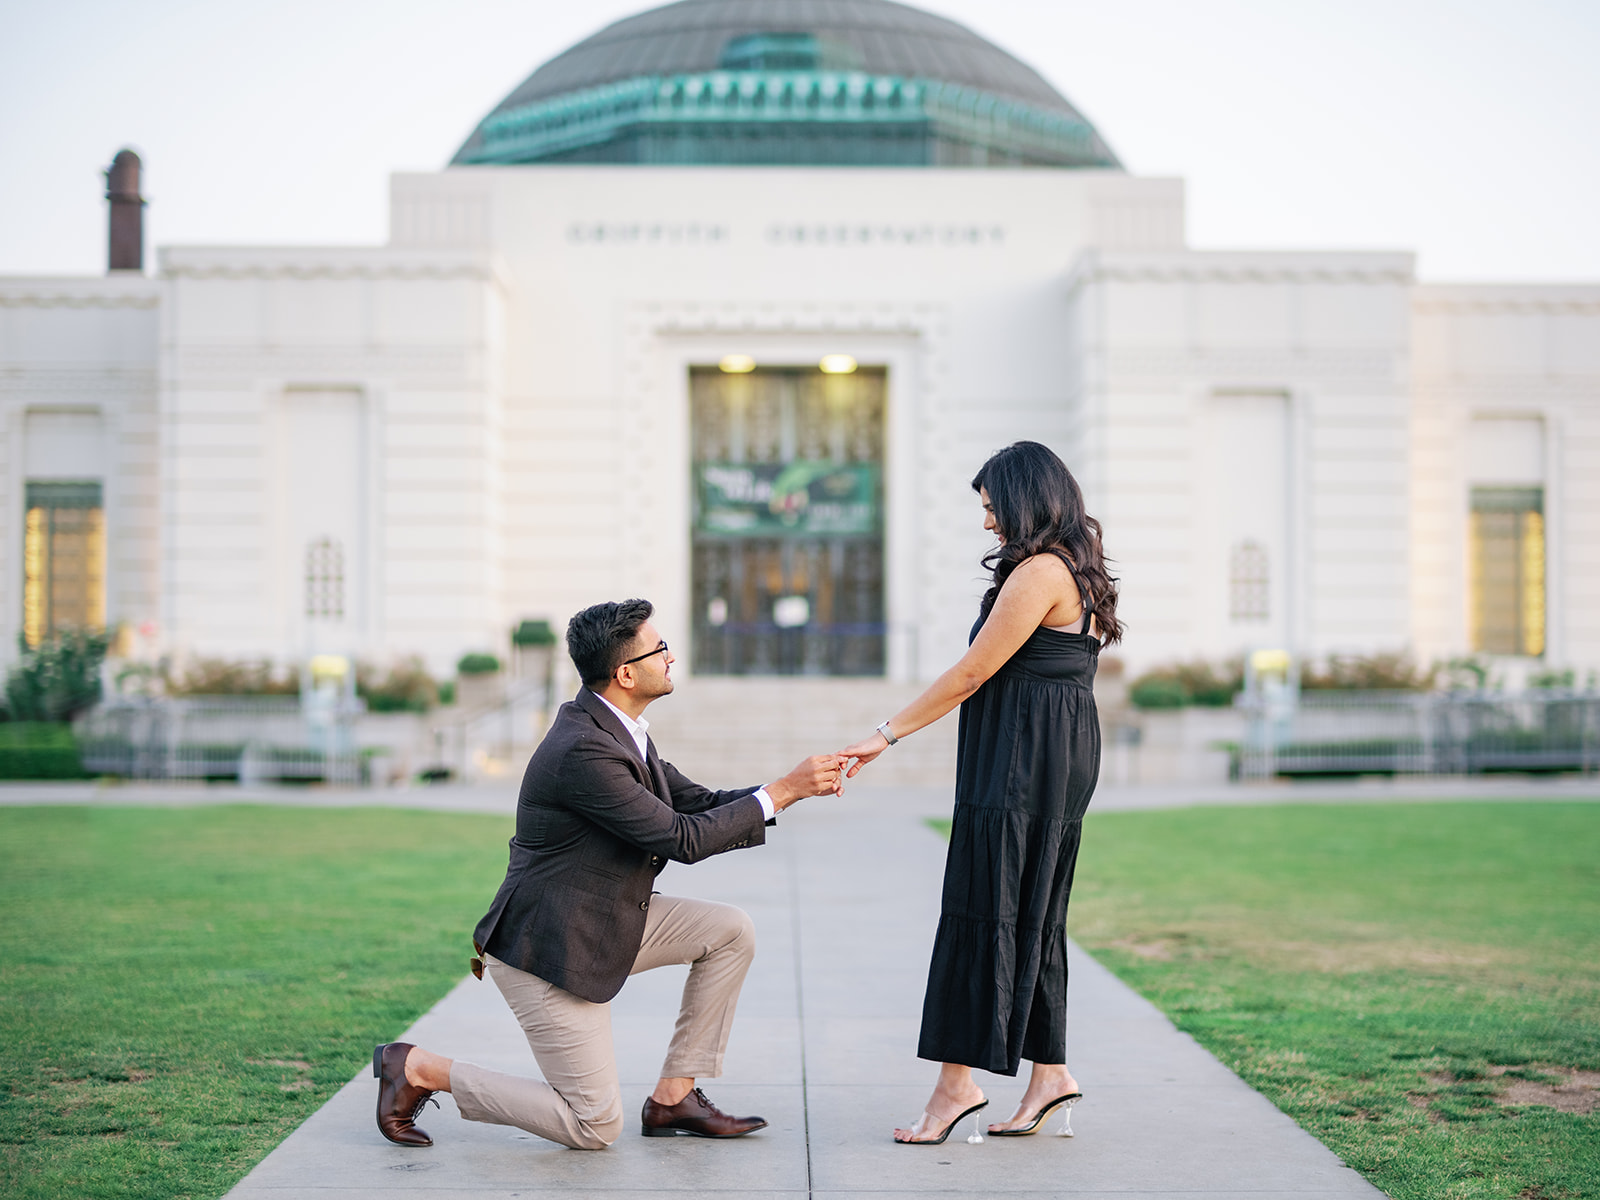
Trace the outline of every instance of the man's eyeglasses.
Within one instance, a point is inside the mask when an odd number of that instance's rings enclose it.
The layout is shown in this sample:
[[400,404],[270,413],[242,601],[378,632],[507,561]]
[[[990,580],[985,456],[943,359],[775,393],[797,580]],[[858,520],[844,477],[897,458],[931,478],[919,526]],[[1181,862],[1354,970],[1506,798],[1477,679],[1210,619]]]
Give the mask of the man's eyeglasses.
[[655,648],[648,652],[627,660],[619,665],[618,670],[622,666],[634,664],[657,654],[665,654],[669,652],[668,643],[663,639]]

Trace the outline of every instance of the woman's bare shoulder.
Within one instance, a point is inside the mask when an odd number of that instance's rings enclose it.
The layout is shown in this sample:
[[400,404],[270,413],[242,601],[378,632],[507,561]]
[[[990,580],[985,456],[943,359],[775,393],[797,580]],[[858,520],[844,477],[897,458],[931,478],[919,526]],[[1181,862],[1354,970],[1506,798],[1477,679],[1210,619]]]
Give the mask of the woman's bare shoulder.
[[1075,603],[1079,592],[1076,578],[1061,557],[1054,553],[1046,551],[1021,561],[1013,570],[1002,589],[1002,594],[1009,592],[1018,597],[1027,595],[1046,600],[1050,605]]
[[1038,580],[1073,579],[1073,573],[1061,555],[1051,551],[1043,551],[1019,562],[1012,574],[1013,578],[1019,575]]

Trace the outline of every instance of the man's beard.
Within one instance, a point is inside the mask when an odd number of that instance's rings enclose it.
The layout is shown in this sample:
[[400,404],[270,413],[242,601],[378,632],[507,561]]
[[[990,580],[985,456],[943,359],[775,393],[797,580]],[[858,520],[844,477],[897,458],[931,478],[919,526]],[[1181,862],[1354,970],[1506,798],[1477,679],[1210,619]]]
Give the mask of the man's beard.
[[641,690],[643,698],[653,699],[673,693],[675,682],[668,676],[664,675],[660,677],[653,677],[641,681]]

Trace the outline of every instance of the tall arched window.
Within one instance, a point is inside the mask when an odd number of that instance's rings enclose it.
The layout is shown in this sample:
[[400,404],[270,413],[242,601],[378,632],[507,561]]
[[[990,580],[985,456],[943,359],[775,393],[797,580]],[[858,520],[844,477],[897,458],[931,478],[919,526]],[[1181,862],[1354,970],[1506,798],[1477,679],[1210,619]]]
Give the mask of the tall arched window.
[[1255,540],[1245,540],[1234,545],[1230,557],[1230,618],[1237,622],[1266,622],[1269,618],[1269,561],[1266,549]]
[[344,613],[344,566],[342,546],[336,539],[324,536],[312,540],[307,547],[305,574],[305,609],[307,617],[337,620],[342,620]]

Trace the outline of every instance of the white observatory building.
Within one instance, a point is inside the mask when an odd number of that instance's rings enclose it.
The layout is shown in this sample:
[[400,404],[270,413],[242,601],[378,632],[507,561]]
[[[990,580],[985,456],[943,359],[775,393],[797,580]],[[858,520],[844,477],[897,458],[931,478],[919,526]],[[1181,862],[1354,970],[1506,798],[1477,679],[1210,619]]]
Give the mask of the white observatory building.
[[[986,537],[968,480],[990,451],[1022,437],[1050,443],[1080,478],[1121,577],[1128,667],[1280,647],[1303,656],[1404,650],[1421,660],[1473,653],[1558,667],[1600,668],[1600,286],[1432,285],[1417,281],[1410,253],[1198,251],[1186,246],[1183,180],[1135,176],[1057,88],[1009,54],[951,21],[887,0],[683,0],[615,23],[538,68],[483,120],[447,167],[392,178],[389,244],[348,249],[164,245],[143,272],[136,157],[120,157],[110,176],[113,257],[105,277],[0,277],[0,647],[73,625],[118,625],[135,654],[421,656],[442,673],[466,650],[499,648],[520,618],[552,621],[600,599],[651,597],[689,694],[737,718],[784,695],[874,721],[958,656],[976,609]],[[777,690],[771,675],[812,677]]]

